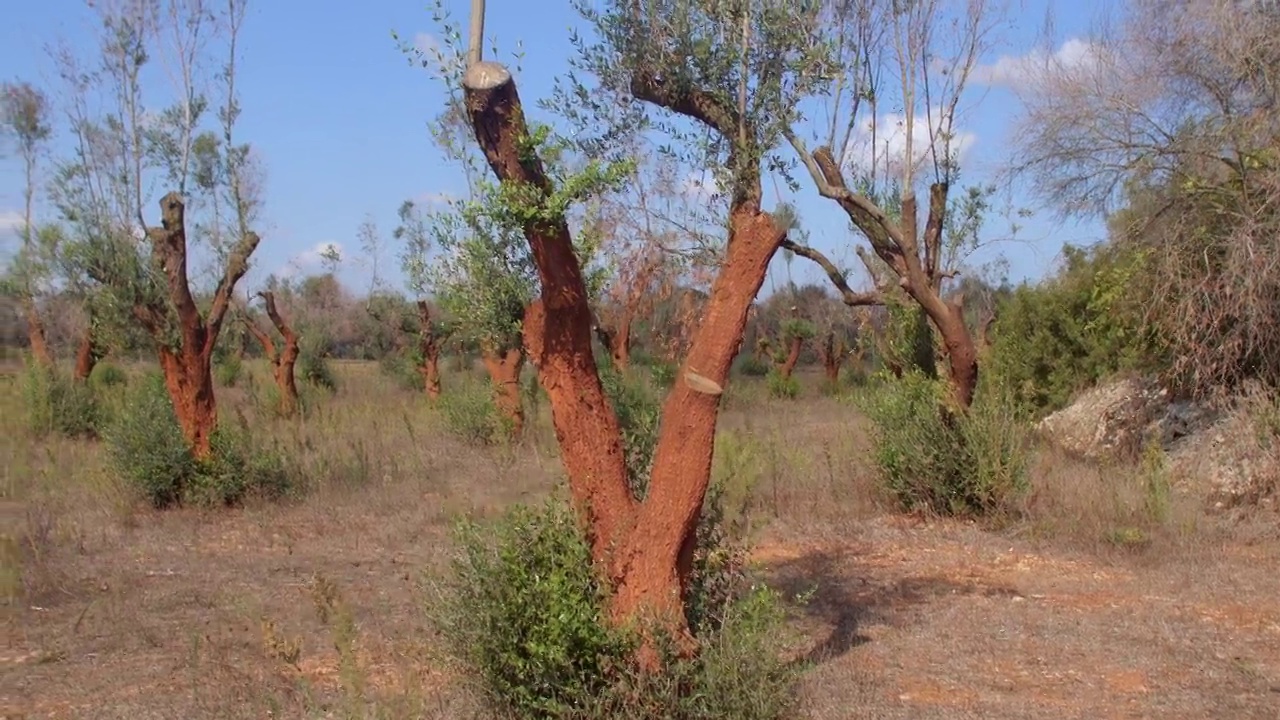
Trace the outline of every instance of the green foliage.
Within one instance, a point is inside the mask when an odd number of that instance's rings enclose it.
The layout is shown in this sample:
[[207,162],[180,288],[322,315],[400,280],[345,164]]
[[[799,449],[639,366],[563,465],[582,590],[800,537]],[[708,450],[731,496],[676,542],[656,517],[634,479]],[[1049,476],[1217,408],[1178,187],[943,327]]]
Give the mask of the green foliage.
[[663,391],[668,391],[674,384],[679,368],[677,363],[661,360],[653,357],[648,364],[650,379],[654,387]]
[[195,475],[196,464],[180,428],[162,377],[157,373],[149,373],[130,385],[117,417],[104,433],[110,461],[118,474],[138,490],[154,507],[163,507],[179,502],[183,489]]
[[214,363],[213,372],[214,380],[223,387],[236,387],[243,374],[243,362],[237,355],[228,353],[222,358]]
[[816,334],[816,329],[812,322],[801,318],[789,318],[782,323],[781,332],[782,339],[787,342],[797,338],[803,340],[812,339]]
[[299,354],[295,368],[296,376],[306,383],[314,387],[330,391],[337,390],[337,380],[328,358],[328,342],[316,333],[304,335],[300,343]]
[[736,358],[732,369],[735,374],[744,377],[764,377],[768,375],[772,369],[770,364],[750,353],[743,353]]
[[89,376],[89,385],[96,391],[122,386],[128,383],[128,376],[122,368],[112,363],[101,362],[95,365]]
[[988,514],[1008,511],[1026,487],[1029,428],[1022,413],[1018,412],[1010,393],[988,383],[982,385],[966,415],[947,409],[950,390],[947,384],[912,370],[899,379],[885,379],[863,392],[857,401],[873,423],[874,459],[889,492],[903,507],[911,511],[924,510],[946,514]]
[[634,498],[643,499],[646,495],[653,458],[656,450],[661,411],[661,400],[649,385],[636,374],[621,373],[611,368],[601,368],[601,378],[606,395],[610,399],[619,423],[626,460],[628,481]]
[[927,317],[919,305],[904,297],[894,296],[885,305],[887,319],[882,333],[881,350],[884,365],[901,367],[904,372],[918,371],[929,377],[937,377],[935,343],[934,332]]
[[162,377],[156,373],[149,373],[130,386],[118,413],[104,434],[110,461],[116,472],[154,506],[160,508],[179,503],[203,505],[235,504],[251,494],[276,498],[288,489],[290,480],[279,453],[255,447],[247,426],[220,423],[212,439],[213,451],[208,459],[200,461],[194,457],[181,431]]
[[416,352],[406,351],[385,354],[378,361],[380,372],[401,388],[410,391],[422,391],[424,387],[424,380],[418,369],[421,361]]
[[71,437],[91,437],[96,435],[101,421],[100,407],[90,386],[83,383],[77,382],[55,368],[49,368],[34,362],[29,362],[22,371],[20,381],[28,428],[36,435],[41,436],[55,433]]
[[1105,377],[1124,370],[1152,370],[1161,364],[1157,343],[1146,328],[1142,309],[1128,301],[1127,289],[1134,274],[1140,272],[1145,262],[1142,255],[1108,247],[1092,252],[1067,247],[1065,268],[1055,277],[1037,286],[1021,286],[1001,305],[987,373],[1014,392],[1018,401],[1041,415],[1065,407],[1075,392],[1096,384]]
[[608,623],[608,589],[594,570],[590,547],[575,515],[564,500],[555,497],[539,508],[517,507],[492,524],[462,523],[457,533],[457,550],[449,575],[434,586],[438,593],[432,620],[446,641],[446,647],[495,710],[505,716],[528,718],[745,718],[781,718],[793,703],[797,668],[779,658],[783,618],[779,596],[765,587],[750,587],[739,563],[740,553],[711,543],[724,542],[724,535],[699,529],[700,548],[691,589],[692,626],[700,642],[701,653],[688,660],[667,651],[662,671],[643,674],[632,664],[638,638],[633,629],[622,629]]
[[481,445],[492,445],[502,442],[511,435],[510,420],[500,413],[495,402],[491,383],[468,379],[454,383],[441,395],[438,405],[446,430],[466,441]]
[[775,369],[770,369],[767,375],[767,385],[770,396],[775,398],[793,400],[797,398],[800,392],[800,385],[798,380],[795,376],[784,377]]

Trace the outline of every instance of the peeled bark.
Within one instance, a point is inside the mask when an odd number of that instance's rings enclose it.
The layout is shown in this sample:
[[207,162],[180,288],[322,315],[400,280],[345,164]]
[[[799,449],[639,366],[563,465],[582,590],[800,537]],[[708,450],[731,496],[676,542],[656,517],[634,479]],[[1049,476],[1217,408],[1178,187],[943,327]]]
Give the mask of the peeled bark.
[[441,378],[439,368],[440,340],[431,318],[430,307],[425,300],[419,300],[418,305],[421,325],[420,334],[420,350],[422,357],[420,372],[423,376],[424,388],[429,400],[436,401],[441,395]]
[[[181,195],[172,192],[161,198],[162,226],[147,228],[146,235],[151,246],[153,266],[163,270],[168,302],[141,300],[131,308],[134,317],[153,338],[167,389],[179,424],[193,454],[198,458],[205,458],[211,453],[211,437],[218,422],[211,370],[213,351],[229,306],[233,288],[248,270],[248,259],[259,243],[259,235],[247,231],[230,250],[225,270],[215,289],[209,311],[202,315],[191,292],[187,274],[187,247],[184,216],[185,210]],[[96,282],[117,286],[130,281],[115,274],[116,270],[108,265],[91,265],[87,271]]]
[[[732,360],[742,340],[749,310],[784,234],[768,214],[759,211],[758,175],[754,193],[734,193],[726,257],[676,382],[663,405],[658,442],[647,497],[640,503],[630,495],[618,421],[601,385],[591,345],[592,319],[582,273],[564,217],[532,221],[523,229],[538,270],[542,296],[530,306],[523,323],[524,342],[550,400],[553,420],[573,498],[585,518],[594,556],[613,584],[611,616],[620,625],[651,615],[685,642],[691,639],[683,611],[683,593],[691,569],[696,525],[709,483],[719,402]],[[500,64],[477,63],[464,76],[466,107],[479,144],[499,181],[548,193],[552,190],[540,160],[523,147],[528,132],[511,75]],[[650,664],[656,660],[651,647],[641,658]]]
[[82,337],[78,347],[74,372],[75,379],[79,381],[87,381],[97,363],[102,357],[101,351],[93,336],[92,328],[88,328]]
[[299,402],[295,371],[296,362],[300,354],[299,345],[300,338],[279,312],[273,293],[266,290],[258,295],[263,298],[268,316],[283,339],[283,345],[279,349],[271,337],[263,331],[250,318],[244,317],[245,325],[263,347],[264,353],[272,368],[273,376],[280,394],[280,413],[288,418],[297,412]]
[[524,349],[518,346],[502,351],[487,349],[482,352],[482,358],[487,371],[494,386],[495,402],[499,411],[511,424],[511,435],[517,437],[522,434],[524,426],[524,414],[519,382],[525,359]]
[[27,330],[31,354],[36,363],[45,367],[53,367],[55,363],[52,353],[49,347],[43,322],[34,303],[30,298],[25,298],[22,303],[27,326]]
[[795,336],[790,339],[789,343],[788,354],[778,366],[779,375],[784,379],[790,378],[798,362],[803,344],[803,340],[800,336]]
[[210,363],[184,350],[176,352],[163,347],[159,351],[159,359],[166,387],[182,432],[194,456],[198,459],[206,459],[212,452],[212,438],[217,422],[217,411]]
[[845,358],[843,343],[837,342],[834,332],[827,334],[822,347],[822,359],[827,380],[833,385],[838,384],[840,371]]

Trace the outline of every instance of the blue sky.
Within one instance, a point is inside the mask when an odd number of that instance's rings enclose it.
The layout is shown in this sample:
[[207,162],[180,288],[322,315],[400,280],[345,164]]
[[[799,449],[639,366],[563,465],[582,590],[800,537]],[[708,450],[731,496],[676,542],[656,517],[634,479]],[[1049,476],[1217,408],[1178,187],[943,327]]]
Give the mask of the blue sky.
[[[367,285],[368,271],[358,259],[357,227],[370,215],[389,239],[401,200],[459,191],[459,177],[439,160],[426,126],[440,108],[443,91],[423,70],[411,66],[390,35],[393,29],[406,39],[434,32],[429,0],[368,0],[359,4],[329,0],[303,3],[252,1],[242,41],[241,96],[244,113],[237,133],[260,151],[267,165],[266,217],[251,283],[286,268],[303,273],[319,271],[315,247],[337,242],[347,256],[339,275],[356,289]],[[1017,60],[1038,45],[1050,0],[1014,0],[1016,8],[979,74],[986,81],[972,85],[958,128],[972,136],[962,162],[966,181],[979,180],[1002,166],[1009,143],[1009,127],[1018,109],[1009,85],[1016,83]],[[496,37],[504,59],[522,42],[524,54],[519,88],[527,104],[548,94],[554,77],[568,67],[568,29],[581,23],[567,0],[489,0],[485,36]],[[97,22],[81,0],[46,0],[13,4],[0,31],[0,80],[22,79],[52,87],[55,76],[44,46],[61,37],[90,52]],[[1057,256],[1063,243],[1091,243],[1103,237],[1100,223],[1061,224],[1015,187],[1012,202],[1036,213],[1022,222],[1020,240],[991,248],[1008,258],[1012,280],[1040,276]],[[796,201],[817,246],[839,258],[852,258],[846,217],[803,179]],[[1103,0],[1058,3],[1054,9],[1054,49],[1066,53],[1087,31]],[[0,231],[21,205],[21,180],[13,154],[0,161]],[[379,262],[379,272],[397,286],[400,280],[392,247]],[[820,277],[806,262],[797,259],[791,270],[798,282]],[[445,0],[456,19],[466,19],[467,0]],[[774,279],[784,277],[781,257],[774,266]],[[3,246],[8,252],[16,241],[10,233]],[[992,226],[992,234],[1003,234],[1003,222]]]

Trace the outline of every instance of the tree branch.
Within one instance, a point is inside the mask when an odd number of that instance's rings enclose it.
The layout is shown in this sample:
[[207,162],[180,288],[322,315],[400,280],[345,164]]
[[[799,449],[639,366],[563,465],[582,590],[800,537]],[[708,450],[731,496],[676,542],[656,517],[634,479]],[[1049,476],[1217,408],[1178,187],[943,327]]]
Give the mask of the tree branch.
[[261,345],[268,360],[274,365],[278,357],[278,351],[276,346],[269,334],[262,330],[254,320],[249,316],[247,309],[243,309],[237,314],[243,324],[246,328],[257,340]]
[[224,275],[217,285],[207,319],[207,331],[205,352],[211,352],[216,341],[235,285],[247,272],[249,258],[260,242],[260,237],[254,232],[250,231],[245,233],[233,248],[228,257],[226,270]]
[[821,252],[813,248],[795,243],[789,239],[783,239],[782,247],[819,265],[827,275],[840,294],[843,302],[850,307],[883,305],[883,294],[878,290],[863,292],[855,292],[849,286],[845,274]]
[[268,316],[273,324],[282,336],[287,344],[297,342],[298,338],[295,332],[283,318],[279,312],[273,292],[268,290],[257,294],[263,299]]
[[185,232],[185,208],[181,195],[171,191],[161,199],[162,226],[158,228],[148,228],[146,233],[152,245],[152,257],[163,269],[166,277],[169,296],[177,312],[177,319],[186,344],[196,338],[188,338],[187,334],[198,333],[205,326],[189,287],[187,273],[187,246]]
[[696,88],[677,89],[654,75],[651,71],[639,70],[631,76],[630,91],[635,98],[653,104],[702,123],[715,130],[727,139],[733,140],[739,128],[739,117],[735,110],[721,102],[711,94]]

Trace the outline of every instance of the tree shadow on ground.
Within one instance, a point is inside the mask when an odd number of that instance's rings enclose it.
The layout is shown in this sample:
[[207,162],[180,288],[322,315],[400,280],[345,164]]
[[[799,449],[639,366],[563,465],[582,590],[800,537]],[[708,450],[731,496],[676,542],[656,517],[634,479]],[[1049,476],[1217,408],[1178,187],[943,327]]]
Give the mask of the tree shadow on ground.
[[894,575],[893,570],[861,563],[851,548],[844,552],[819,550],[788,560],[764,563],[763,568],[771,586],[789,598],[797,598],[793,606],[802,614],[831,628],[827,636],[816,643],[801,659],[807,662],[818,663],[838,657],[872,640],[861,630],[871,624],[899,624],[909,621],[909,611],[947,596],[1017,596],[1019,591],[1007,586],[996,586],[934,574]]

